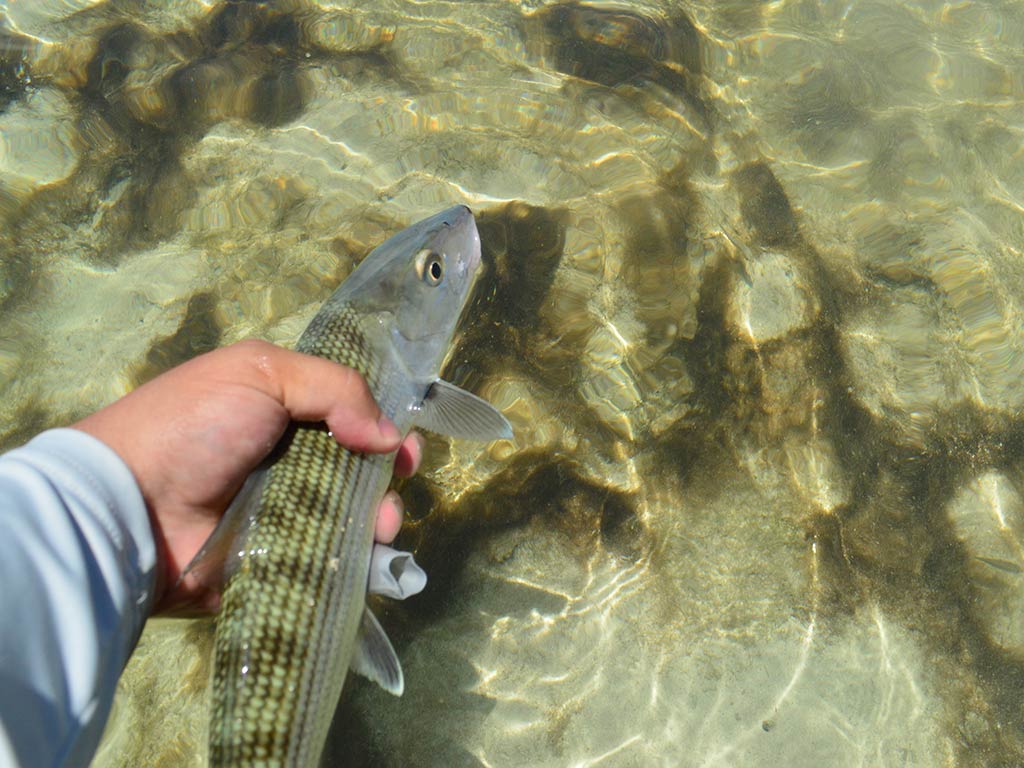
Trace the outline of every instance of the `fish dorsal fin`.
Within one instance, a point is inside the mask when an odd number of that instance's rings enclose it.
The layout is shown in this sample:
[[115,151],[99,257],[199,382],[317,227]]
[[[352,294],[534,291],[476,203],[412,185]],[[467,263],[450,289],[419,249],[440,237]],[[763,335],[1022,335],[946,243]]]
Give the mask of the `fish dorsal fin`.
[[404,679],[400,662],[385,632],[368,607],[364,607],[355,653],[350,665],[353,671],[376,683],[386,691],[396,696],[401,696],[404,689]]
[[512,427],[502,413],[489,403],[473,394],[439,378],[429,388],[415,420],[417,426],[436,433],[453,437],[484,441],[513,438]]
[[252,472],[243,484],[210,536],[182,573],[178,580],[178,585],[187,577],[208,588],[219,591],[238,567],[248,534],[255,520],[255,512],[269,473],[269,466],[263,466]]
[[410,553],[399,551],[382,544],[374,544],[371,560],[368,591],[394,599],[403,600],[422,591],[427,583],[427,575],[418,565]]

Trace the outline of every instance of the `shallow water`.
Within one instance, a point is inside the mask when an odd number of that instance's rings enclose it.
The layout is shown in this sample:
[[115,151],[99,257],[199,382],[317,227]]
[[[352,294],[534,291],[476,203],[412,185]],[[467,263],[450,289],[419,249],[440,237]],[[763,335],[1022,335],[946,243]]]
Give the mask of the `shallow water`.
[[[0,436],[5,447],[92,410],[193,354],[252,335],[288,344],[362,255],[396,229],[457,201],[476,210],[488,265],[448,374],[504,409],[517,439],[484,447],[434,440],[424,473],[403,488],[410,518],[401,538],[432,575],[424,595],[383,611],[406,672],[406,696],[396,701],[361,680],[348,681],[327,752],[329,766],[1007,766],[1024,764],[1024,269],[1024,161],[1024,11],[1014,2],[539,3],[6,0],[0,44]],[[98,766],[203,765],[210,622],[152,621],[125,675]]]

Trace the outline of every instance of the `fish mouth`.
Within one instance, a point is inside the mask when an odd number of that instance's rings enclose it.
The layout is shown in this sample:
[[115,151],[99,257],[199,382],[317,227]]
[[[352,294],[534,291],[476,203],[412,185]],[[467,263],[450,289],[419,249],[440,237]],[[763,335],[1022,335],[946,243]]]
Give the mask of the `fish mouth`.
[[472,217],[472,212],[470,208],[463,204],[459,204],[450,208],[446,214],[444,223],[448,226],[453,226],[453,223],[446,220],[449,218],[453,219],[456,223],[463,221],[467,216]]
[[453,232],[453,236],[466,244],[465,252],[459,254],[468,272],[472,273],[476,271],[481,262],[481,244],[479,234],[471,208],[464,205],[459,205],[452,208],[444,219],[444,224]]
[[468,261],[469,265],[470,272],[477,272],[482,262],[481,252],[482,248],[479,233],[474,222],[472,225],[472,241],[470,247],[470,253]]

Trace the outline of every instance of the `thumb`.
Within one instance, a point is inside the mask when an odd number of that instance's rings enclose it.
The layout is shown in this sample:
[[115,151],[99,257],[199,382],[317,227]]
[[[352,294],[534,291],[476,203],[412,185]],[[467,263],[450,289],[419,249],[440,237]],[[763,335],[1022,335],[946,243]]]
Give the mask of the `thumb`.
[[397,428],[380,410],[363,376],[352,368],[321,358],[289,350],[264,342],[248,341],[237,346],[250,346],[253,364],[260,373],[257,385],[280,402],[294,421],[325,422],[338,444],[355,451],[373,453],[387,453],[397,449],[402,437]]

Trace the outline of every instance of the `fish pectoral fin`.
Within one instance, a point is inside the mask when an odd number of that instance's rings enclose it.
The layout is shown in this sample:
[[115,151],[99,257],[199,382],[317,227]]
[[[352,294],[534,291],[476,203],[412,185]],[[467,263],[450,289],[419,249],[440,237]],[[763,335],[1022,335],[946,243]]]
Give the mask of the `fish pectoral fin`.
[[368,607],[364,607],[356,648],[350,667],[355,672],[376,683],[386,691],[396,696],[401,696],[404,689],[404,679],[401,665],[387,635]]
[[422,591],[427,584],[427,575],[416,563],[411,553],[396,550],[385,545],[377,543],[373,548],[371,559],[368,592],[382,595],[399,600],[403,600]]
[[416,426],[436,433],[453,437],[485,441],[513,438],[513,430],[504,415],[488,402],[479,397],[448,382],[438,379],[429,388],[415,420]]
[[266,483],[269,468],[261,467],[250,474],[220,520],[212,533],[183,571],[174,587],[179,586],[186,577],[207,588],[219,591],[238,567],[240,562],[240,551],[244,549],[245,541],[254,522],[254,513]]

